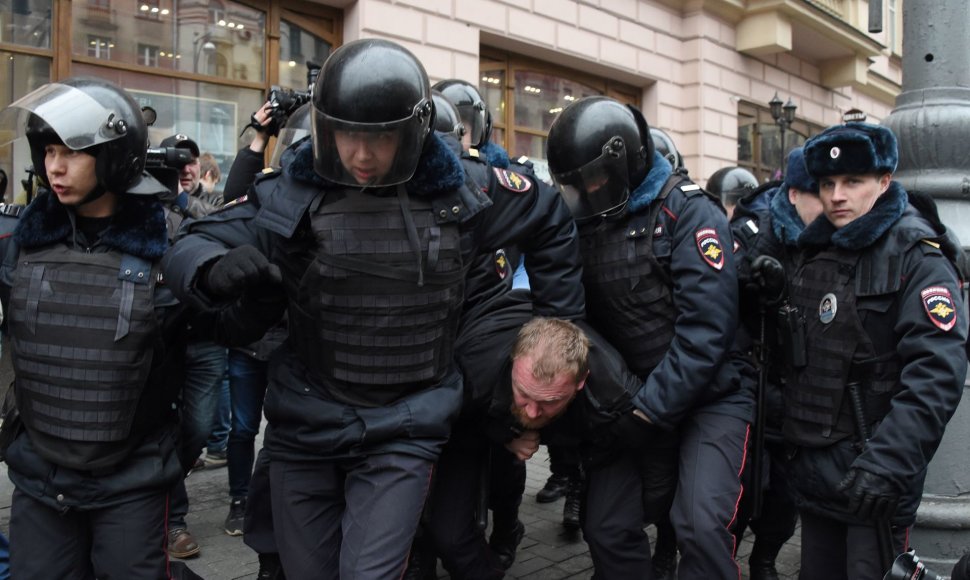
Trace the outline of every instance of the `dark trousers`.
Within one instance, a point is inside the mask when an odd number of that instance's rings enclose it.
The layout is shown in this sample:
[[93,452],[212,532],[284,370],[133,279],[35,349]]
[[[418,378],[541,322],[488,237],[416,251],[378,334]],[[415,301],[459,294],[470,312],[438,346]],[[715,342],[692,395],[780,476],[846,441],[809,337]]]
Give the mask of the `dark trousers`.
[[104,508],[88,510],[70,509],[64,512],[53,509],[15,489],[12,498],[10,528],[12,577],[21,580],[94,580],[157,580],[169,577],[165,535],[166,495],[162,492]]
[[493,533],[497,530],[507,531],[513,527],[518,520],[519,511],[526,484],[526,463],[518,459],[503,446],[498,444],[492,444],[490,453],[488,481],[489,504],[493,517]]
[[762,495],[762,508],[760,517],[751,519],[755,499],[750,492],[753,488],[755,474],[752,469],[753,463],[750,459],[746,464],[743,478],[745,492],[740,503],[738,517],[733,532],[739,545],[746,527],[750,526],[755,535],[754,547],[749,560],[752,564],[774,561],[778,553],[787,541],[793,536],[797,523],[798,515],[782,463],[784,459],[784,448],[779,444],[766,444],[764,459],[768,475]]
[[283,567],[288,580],[312,580],[399,579],[404,572],[409,551],[427,494],[433,465],[432,461],[398,453],[384,453],[336,461],[302,462],[273,459],[270,466],[273,521]]
[[504,571],[486,541],[484,531],[477,526],[476,509],[479,505],[482,476],[489,463],[488,447],[469,448],[446,444],[436,466],[433,491],[428,499],[426,539],[430,541],[434,552],[452,577],[470,580],[497,580],[504,577]]
[[244,524],[244,542],[258,554],[278,553],[278,550],[274,534],[270,485],[270,466],[269,455],[265,449],[261,449],[256,458],[255,465],[249,484]]
[[735,519],[741,492],[741,471],[745,460],[749,426],[744,420],[726,415],[701,412],[695,412],[686,419],[681,426],[679,477],[670,518],[675,529],[681,556],[678,573],[680,579],[737,580],[740,576],[740,569],[734,558],[736,547],[730,529]]
[[247,497],[255,456],[255,441],[261,423],[263,403],[267,386],[267,363],[251,357],[239,351],[230,350],[228,357],[228,371],[231,396],[231,429],[229,433],[227,450],[228,464],[229,493],[232,498]]
[[[881,580],[887,571],[882,568],[876,530],[873,525],[860,525],[848,524],[821,516],[802,511],[800,515],[801,519],[801,556],[799,580]],[[906,550],[908,529],[894,529],[892,533],[896,554]]]

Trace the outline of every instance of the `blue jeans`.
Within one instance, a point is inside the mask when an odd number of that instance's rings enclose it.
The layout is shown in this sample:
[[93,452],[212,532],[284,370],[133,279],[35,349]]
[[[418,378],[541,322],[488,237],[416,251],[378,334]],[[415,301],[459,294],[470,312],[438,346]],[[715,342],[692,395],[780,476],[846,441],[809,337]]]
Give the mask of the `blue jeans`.
[[218,400],[213,419],[212,430],[207,440],[206,444],[207,454],[220,453],[224,455],[227,451],[228,438],[231,426],[231,413],[230,390],[228,374],[225,374],[219,388]]
[[261,423],[264,398],[268,382],[267,375],[267,362],[258,360],[240,351],[230,350],[228,358],[228,370],[231,398],[231,427],[227,449],[229,488],[230,497],[242,498],[247,496],[255,458],[255,441]]
[[[218,402],[219,389],[226,367],[226,348],[211,342],[193,341],[188,344],[186,351],[186,377],[181,396],[181,418],[179,454],[183,466],[187,471],[199,456],[212,430],[213,420]],[[170,497],[169,528],[185,528],[185,517],[188,511],[188,499],[184,486],[184,480],[180,480],[173,489]]]

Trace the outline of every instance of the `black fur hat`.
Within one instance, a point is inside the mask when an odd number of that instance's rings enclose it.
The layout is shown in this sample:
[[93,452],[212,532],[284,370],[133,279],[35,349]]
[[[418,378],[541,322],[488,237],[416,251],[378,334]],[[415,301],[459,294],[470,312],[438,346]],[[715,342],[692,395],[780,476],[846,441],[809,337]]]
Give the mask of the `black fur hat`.
[[834,175],[857,174],[881,174],[894,172],[898,162],[898,150],[896,137],[890,129],[880,125],[852,122],[841,125],[832,126],[807,141],[804,148],[806,166],[810,174],[816,178]]
[[793,187],[801,191],[812,193],[817,195],[819,192],[818,183],[809,175],[805,161],[804,150],[801,146],[794,149],[789,153],[787,161],[787,169],[784,181],[789,187]]

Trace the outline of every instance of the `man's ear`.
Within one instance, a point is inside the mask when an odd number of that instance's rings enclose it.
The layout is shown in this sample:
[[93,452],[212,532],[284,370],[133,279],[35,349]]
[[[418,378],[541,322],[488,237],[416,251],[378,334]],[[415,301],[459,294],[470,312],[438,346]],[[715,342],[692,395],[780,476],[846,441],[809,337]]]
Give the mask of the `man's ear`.
[[892,180],[892,173],[884,173],[879,177],[879,181],[880,195],[889,189],[888,188]]
[[576,390],[577,392],[583,389],[590,373],[588,369],[585,374],[579,382]]

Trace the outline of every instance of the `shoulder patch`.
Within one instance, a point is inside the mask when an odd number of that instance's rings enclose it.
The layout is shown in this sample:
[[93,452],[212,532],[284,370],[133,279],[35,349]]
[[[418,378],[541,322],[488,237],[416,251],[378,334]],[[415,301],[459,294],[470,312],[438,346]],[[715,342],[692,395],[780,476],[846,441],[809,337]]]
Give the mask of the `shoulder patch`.
[[940,249],[941,245],[938,243],[928,239],[922,239],[921,242],[932,247],[936,249]]
[[510,266],[504,249],[498,249],[494,255],[495,270],[500,280],[504,280],[510,272]]
[[695,232],[695,239],[698,250],[702,258],[713,268],[719,271],[723,268],[724,262],[724,252],[716,230],[713,228],[701,228]]
[[216,211],[221,211],[234,206],[246,203],[248,202],[248,195],[244,195],[226,203]]
[[921,291],[921,298],[925,311],[931,322],[944,331],[949,331],[955,324],[957,319],[955,307],[948,288],[941,286],[931,286]]
[[492,168],[500,184],[508,190],[519,193],[523,193],[529,190],[532,186],[532,182],[520,174],[506,169],[498,168]]

